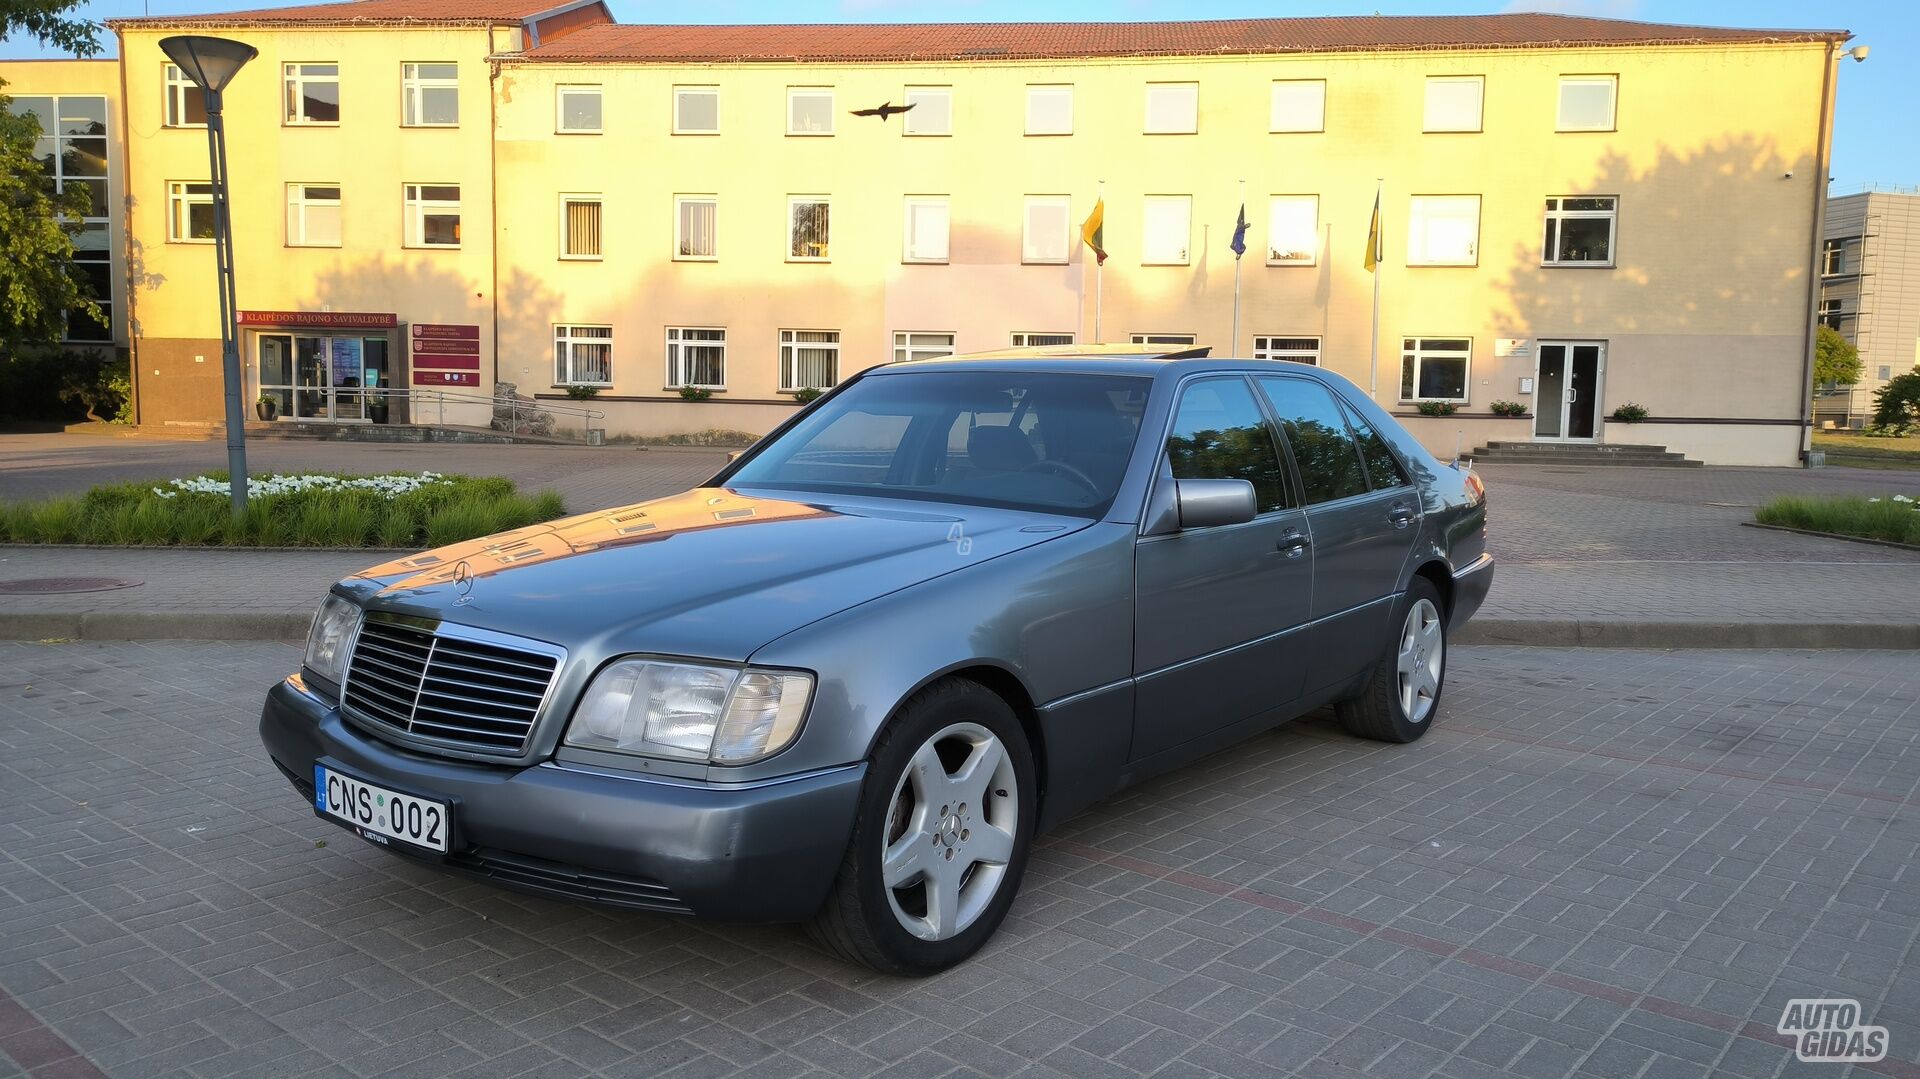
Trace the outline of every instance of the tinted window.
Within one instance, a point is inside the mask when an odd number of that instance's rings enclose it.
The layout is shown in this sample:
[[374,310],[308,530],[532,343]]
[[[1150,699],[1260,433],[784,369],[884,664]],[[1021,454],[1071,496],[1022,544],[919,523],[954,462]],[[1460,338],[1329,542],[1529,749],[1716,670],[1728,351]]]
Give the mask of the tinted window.
[[1357,442],[1367,477],[1374,491],[1408,485],[1409,481],[1397,460],[1382,437],[1349,404],[1343,410]]
[[1204,380],[1188,386],[1181,397],[1168,443],[1172,472],[1176,479],[1245,479],[1253,484],[1260,513],[1286,508],[1290,505],[1275,444],[1252,392],[1241,378]]
[[1369,490],[1355,443],[1339,406],[1328,390],[1315,382],[1302,379],[1263,377],[1258,380],[1282,422],[1300,474],[1306,503],[1310,505],[1364,493]]

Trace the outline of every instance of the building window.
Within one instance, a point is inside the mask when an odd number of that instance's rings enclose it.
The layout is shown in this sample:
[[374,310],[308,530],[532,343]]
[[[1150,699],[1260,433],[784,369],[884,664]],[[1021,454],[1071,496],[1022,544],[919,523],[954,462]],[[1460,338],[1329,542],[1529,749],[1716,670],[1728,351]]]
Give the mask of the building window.
[[717,258],[717,199],[712,196],[678,196],[675,200],[675,260],[713,260]]
[[903,263],[944,263],[948,261],[949,251],[950,207],[948,196],[908,196],[905,201]]
[[834,132],[834,90],[826,87],[789,87],[787,91],[787,134],[791,136],[831,136]]
[[1613,266],[1613,242],[1617,213],[1617,199],[1610,197],[1563,197],[1546,199],[1543,265],[1568,265]]
[[602,88],[598,85],[577,84],[556,86],[556,129],[559,133],[578,134],[598,134],[602,132]]
[[[33,115],[41,131],[32,152],[56,193],[81,185],[88,190],[90,203],[78,232],[72,234],[72,265],[87,282],[103,318],[97,321],[83,309],[66,310],[64,340],[79,342],[109,342],[113,340],[112,257],[109,222],[108,106],[105,96],[14,96],[7,110],[17,115]],[[192,223],[182,217],[183,226],[204,222],[205,239],[193,237],[191,227],[182,227],[177,238],[171,225],[168,239],[204,242],[211,237],[211,210],[208,184],[180,185],[199,189],[202,209]]]
[[460,187],[456,185],[427,185],[405,184],[405,212],[406,246],[425,248],[458,248],[461,242],[461,218]]
[[1880,365],[1877,369],[1877,376],[1880,382],[1890,381],[1892,369],[1890,365]]
[[716,328],[691,328],[669,327],[666,332],[669,388],[693,387],[711,389],[725,389],[726,330]]
[[454,63],[404,63],[402,67],[404,126],[454,127],[459,124],[458,66]]
[[827,261],[830,256],[830,203],[825,195],[789,196],[789,261]]
[[903,102],[911,108],[903,116],[903,136],[950,136],[952,132],[952,91],[950,87],[907,87]]
[[297,247],[338,247],[342,245],[342,219],[341,188],[336,184],[321,185],[295,183],[286,185],[287,209],[287,245]]
[[1135,333],[1130,336],[1130,343],[1137,345],[1148,345],[1186,347],[1195,345],[1197,338],[1192,334],[1150,333]]
[[720,106],[718,86],[675,86],[674,93],[673,133],[678,135],[697,134],[718,134],[720,130],[719,110]]
[[1595,131],[1612,131],[1616,128],[1615,110],[1617,94],[1617,76],[1608,75],[1561,76],[1559,89],[1556,130],[1564,132]]
[[603,256],[603,201],[600,195],[570,195],[561,196],[561,258],[575,260],[600,260]]
[[283,65],[284,87],[284,122],[288,125],[334,125],[340,121],[340,94],[339,71],[337,63],[288,63]]
[[893,339],[893,362],[904,362],[951,356],[955,354],[955,334],[946,332],[894,332]]
[[1457,196],[1413,196],[1410,203],[1407,264],[1411,266],[1471,266],[1476,264],[1480,195],[1461,195]]
[[1829,239],[1824,241],[1822,252],[1822,272],[1824,276],[1835,276],[1847,273],[1845,253],[1847,241],[1843,239]]
[[1318,366],[1320,358],[1320,339],[1316,337],[1288,337],[1255,335],[1253,358],[1261,360],[1278,360]]
[[1271,93],[1270,131],[1275,133],[1324,132],[1326,81],[1322,80],[1282,80],[1273,82]]
[[1042,84],[1027,86],[1025,135],[1034,136],[1071,135],[1073,130],[1073,86],[1069,84]]
[[1196,83],[1149,83],[1146,89],[1146,112],[1144,129],[1147,134],[1197,134],[1197,101],[1198,87]]
[[188,78],[175,64],[164,64],[165,80],[165,126],[176,128],[202,127],[206,126],[205,92]]
[[1189,261],[1191,195],[1148,195],[1143,201],[1143,218],[1142,265],[1186,265]]
[[1404,338],[1400,400],[1406,402],[1431,400],[1465,402],[1469,383],[1471,340],[1467,338]]
[[1838,299],[1822,299],[1819,305],[1819,321],[1837,332],[1841,331],[1845,316],[1842,310],[1842,301]]
[[1022,262],[1032,264],[1063,264],[1068,262],[1071,249],[1070,200],[1068,196],[1030,195],[1025,200],[1023,223]]
[[1011,333],[1011,344],[1015,347],[1038,347],[1071,345],[1075,343],[1075,334],[1070,332],[1016,332]]
[[784,330],[780,330],[780,391],[787,392],[810,388],[823,389],[834,386],[838,380],[838,361],[840,350],[840,332],[833,330]]
[[210,183],[188,182],[170,182],[168,186],[169,204],[168,241],[176,243],[212,243],[214,238],[214,214]]
[[555,386],[578,385],[608,386],[612,383],[611,359],[613,330],[609,325],[556,325],[554,329],[554,382]]
[[1266,261],[1268,265],[1313,265],[1316,261],[1318,242],[1318,195],[1275,195],[1270,197],[1270,206]]
[[1482,115],[1484,76],[1468,76],[1427,77],[1423,130],[1427,132],[1477,132],[1482,130]]

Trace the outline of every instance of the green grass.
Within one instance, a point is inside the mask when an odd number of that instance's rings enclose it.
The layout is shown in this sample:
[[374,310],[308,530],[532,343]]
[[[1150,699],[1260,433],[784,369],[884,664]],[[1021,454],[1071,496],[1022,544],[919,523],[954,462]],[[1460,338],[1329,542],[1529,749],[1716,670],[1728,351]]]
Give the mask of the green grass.
[[[132,546],[306,547],[324,548],[440,546],[558,518],[566,513],[562,500],[553,490],[525,496],[505,478],[454,476],[390,498],[376,491],[315,489],[252,497],[243,516],[232,516],[227,495],[189,492],[163,497],[153,489],[171,490],[167,481],[103,485],[78,496],[0,504],[0,540],[29,543],[69,543]],[[224,483],[225,472],[206,474]]]
[[1877,501],[1861,496],[1779,496],[1758,508],[1754,516],[1759,523],[1833,534],[1920,545],[1920,503],[1895,501],[1889,496],[1881,496]]
[[1858,467],[1890,469],[1911,468],[1920,470],[1920,434],[1900,438],[1870,436],[1865,434],[1815,431],[1811,442],[1814,449],[1826,452],[1830,464]]

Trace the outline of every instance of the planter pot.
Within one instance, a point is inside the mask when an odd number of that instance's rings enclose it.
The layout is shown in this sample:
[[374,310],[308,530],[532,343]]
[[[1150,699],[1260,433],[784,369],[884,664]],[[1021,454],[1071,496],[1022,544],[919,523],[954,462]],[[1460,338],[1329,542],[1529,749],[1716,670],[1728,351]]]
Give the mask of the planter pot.
[[271,421],[275,419],[277,414],[277,403],[270,399],[265,400],[256,400],[255,405],[255,411],[258,418],[263,421]]
[[389,405],[383,401],[369,405],[368,414],[372,423],[384,425],[388,422],[389,412]]

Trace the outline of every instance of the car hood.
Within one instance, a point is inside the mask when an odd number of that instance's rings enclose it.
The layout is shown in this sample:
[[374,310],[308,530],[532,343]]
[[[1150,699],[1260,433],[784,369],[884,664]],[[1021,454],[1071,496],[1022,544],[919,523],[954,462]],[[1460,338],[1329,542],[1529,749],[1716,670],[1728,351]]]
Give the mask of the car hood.
[[415,554],[367,569],[339,586],[371,609],[420,615],[576,647],[586,645],[743,661],[760,646],[798,627],[885,594],[1085,527],[1089,520],[1012,510],[871,498],[763,497],[728,489],[704,488],[657,500],[584,514]]

